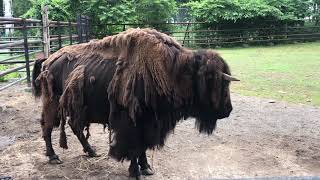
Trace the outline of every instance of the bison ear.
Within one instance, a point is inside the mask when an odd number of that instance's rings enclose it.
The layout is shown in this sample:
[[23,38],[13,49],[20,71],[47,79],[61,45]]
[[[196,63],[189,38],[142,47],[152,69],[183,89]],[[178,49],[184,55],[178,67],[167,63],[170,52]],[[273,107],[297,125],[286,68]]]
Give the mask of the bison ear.
[[224,80],[229,81],[240,81],[240,80],[232,76],[225,73],[222,73],[222,76]]

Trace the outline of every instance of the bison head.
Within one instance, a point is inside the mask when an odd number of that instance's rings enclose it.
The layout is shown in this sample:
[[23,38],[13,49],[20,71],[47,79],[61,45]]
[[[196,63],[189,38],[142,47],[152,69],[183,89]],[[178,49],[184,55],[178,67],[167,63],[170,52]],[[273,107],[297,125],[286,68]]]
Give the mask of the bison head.
[[230,95],[229,85],[231,81],[239,81],[239,80],[231,76],[230,71],[228,66],[225,62],[220,55],[211,50],[204,51],[197,51],[195,54],[195,59],[197,67],[196,81],[195,86],[195,97],[196,95],[195,103],[197,111],[195,116],[196,118],[196,125],[200,132],[211,134],[215,127],[217,119],[225,118],[229,116],[232,110],[232,106],[231,102]]

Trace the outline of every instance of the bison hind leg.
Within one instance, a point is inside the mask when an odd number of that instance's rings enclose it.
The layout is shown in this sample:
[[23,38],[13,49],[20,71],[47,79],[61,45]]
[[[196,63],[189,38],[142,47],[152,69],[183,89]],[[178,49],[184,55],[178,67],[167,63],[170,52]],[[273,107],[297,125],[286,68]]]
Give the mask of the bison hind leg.
[[63,162],[59,159],[58,155],[55,154],[49,157],[49,164],[62,164]]
[[74,126],[69,120],[69,124],[73,132],[77,137],[83,147],[84,152],[89,154],[87,155],[90,157],[99,157],[99,155],[97,155],[96,151],[92,148],[83,132],[84,131],[84,127],[78,127]]
[[[68,118],[68,122],[73,132],[77,137],[83,147],[84,151],[91,157],[96,157],[97,155],[94,149],[90,145],[87,140],[84,134],[84,128],[89,126],[89,122],[87,116],[87,108],[84,102],[85,87],[84,83],[85,73],[85,66],[81,65],[75,68],[69,75],[65,83],[65,89],[60,99],[60,112],[64,119]],[[63,132],[64,130],[60,131]]]

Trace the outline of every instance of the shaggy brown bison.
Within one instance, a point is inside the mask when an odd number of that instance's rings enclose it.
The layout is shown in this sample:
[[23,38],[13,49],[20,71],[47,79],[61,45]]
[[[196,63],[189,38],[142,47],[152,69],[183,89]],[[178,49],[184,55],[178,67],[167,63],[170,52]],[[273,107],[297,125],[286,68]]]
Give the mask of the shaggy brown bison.
[[196,118],[196,126],[201,133],[211,134],[215,128],[217,119],[227,118],[232,110],[229,88],[230,82],[238,79],[232,77],[228,66],[222,58],[215,52],[211,50],[204,50],[194,51],[184,48],[172,38],[164,34],[151,29],[130,29],[119,34],[87,43],[66,47],[53,54],[46,60],[37,61],[33,71],[33,85],[34,95],[42,97],[43,107],[41,123],[44,139],[46,143],[46,154],[52,162],[60,162],[51,145],[51,134],[53,127],[60,125],[61,130],[60,139],[61,148],[67,148],[66,136],[64,127],[66,120],[86,151],[90,156],[97,156],[89,144],[83,132],[85,128],[89,128],[90,123],[102,123],[114,132],[110,146],[109,155],[119,160],[130,159],[129,176],[139,179],[141,174],[153,174],[152,170],[149,165],[145,154],[146,150],[163,146],[168,135],[174,128],[178,121],[192,117]]

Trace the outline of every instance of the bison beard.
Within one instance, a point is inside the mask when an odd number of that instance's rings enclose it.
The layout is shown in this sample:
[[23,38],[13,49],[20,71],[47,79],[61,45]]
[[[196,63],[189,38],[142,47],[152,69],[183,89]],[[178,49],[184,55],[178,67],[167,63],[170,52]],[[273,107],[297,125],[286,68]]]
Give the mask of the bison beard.
[[[64,126],[66,119],[70,118],[69,123],[73,131],[78,137],[85,149],[91,149],[90,145],[83,138],[83,129],[91,123],[108,123],[110,129],[114,132],[113,141],[110,146],[109,155],[119,160],[132,160],[131,164],[135,164],[135,159],[143,154],[146,150],[163,146],[168,135],[175,127],[178,121],[191,117],[196,117],[196,126],[201,133],[211,134],[215,128],[217,119],[228,117],[232,109],[229,90],[230,76],[230,70],[222,58],[212,50],[192,51],[184,48],[169,36],[150,29],[130,29],[117,35],[84,44],[76,45],[64,48],[53,54],[42,65],[42,72],[35,71],[35,80],[34,87],[36,96],[42,93],[44,104],[51,102],[56,105],[52,107],[58,109],[56,99],[60,99],[58,104],[61,117],[61,147],[67,148]],[[140,175],[131,171],[129,167],[130,174]],[[50,107],[44,107],[44,112]]]

